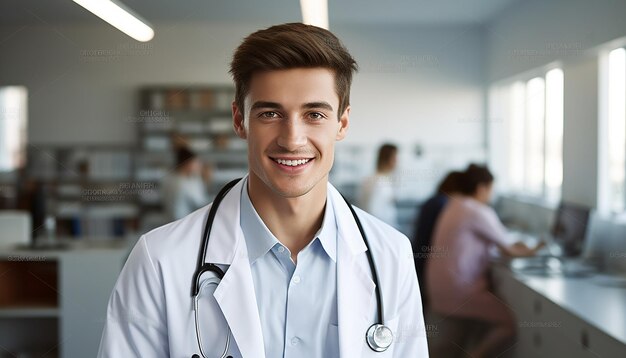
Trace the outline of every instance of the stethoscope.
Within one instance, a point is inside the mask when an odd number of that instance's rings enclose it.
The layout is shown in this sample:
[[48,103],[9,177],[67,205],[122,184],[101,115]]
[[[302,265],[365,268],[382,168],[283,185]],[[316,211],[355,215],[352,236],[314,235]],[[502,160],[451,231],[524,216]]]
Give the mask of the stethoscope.
[[[210,233],[219,205],[231,188],[237,184],[242,178],[238,178],[226,184],[218,193],[210,209],[207,221],[204,228],[203,235],[203,239],[199,253],[196,269],[193,276],[192,287],[192,293],[196,336],[201,355],[195,354],[191,358],[208,358],[203,349],[200,333],[198,315],[199,306],[198,303],[198,297],[201,289],[200,284],[200,278],[203,273],[207,272],[211,272],[216,276],[204,282],[203,285],[218,285],[224,275],[224,271],[215,264],[203,262],[206,255]],[[377,272],[366,235],[360,220],[351,204],[341,195],[348,206],[355,221],[367,249],[366,253],[375,286],[375,291],[377,302],[377,315],[378,321],[371,325],[366,332],[365,338],[368,345],[374,352],[384,352],[390,347],[393,341],[393,334],[390,328],[384,325],[383,306],[382,297]],[[219,358],[233,358],[227,355],[230,347],[230,338],[231,332],[229,327],[224,351]]]

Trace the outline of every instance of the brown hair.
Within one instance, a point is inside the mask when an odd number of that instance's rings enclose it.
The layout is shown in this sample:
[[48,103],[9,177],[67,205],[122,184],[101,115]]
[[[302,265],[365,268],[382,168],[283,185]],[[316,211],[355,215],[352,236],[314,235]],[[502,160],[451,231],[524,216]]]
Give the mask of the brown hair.
[[494,182],[494,177],[486,165],[480,165],[471,163],[468,167],[463,174],[459,189],[463,194],[470,195],[474,195],[477,190],[479,185],[489,185]]
[[437,189],[437,194],[445,194],[447,195],[456,193],[460,191],[460,183],[463,179],[464,173],[459,171],[453,171],[448,173],[444,179],[440,183]]
[[229,72],[233,77],[236,89],[235,96],[235,102],[240,111],[244,111],[244,100],[249,90],[249,83],[254,72],[298,68],[311,68],[320,67],[332,70],[335,75],[335,87],[339,100],[338,116],[339,118],[349,104],[350,90],[353,72],[357,70],[356,62],[336,36],[326,29],[300,23],[286,23],[257,31],[247,36],[234,53]]
[[394,145],[389,143],[385,143],[379,148],[377,162],[377,168],[379,171],[385,168],[390,162],[392,158],[396,155],[398,148]]

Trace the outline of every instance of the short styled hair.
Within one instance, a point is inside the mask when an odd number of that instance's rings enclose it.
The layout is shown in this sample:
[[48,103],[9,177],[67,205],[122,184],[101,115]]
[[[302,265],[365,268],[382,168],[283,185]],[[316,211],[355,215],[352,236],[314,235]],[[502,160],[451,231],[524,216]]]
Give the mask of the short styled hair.
[[235,51],[231,62],[229,71],[233,78],[235,85],[235,102],[240,111],[244,112],[244,100],[248,92],[251,79],[253,74],[258,72],[299,68],[325,68],[334,72],[335,80],[335,89],[339,99],[338,117],[340,117],[349,104],[350,90],[353,74],[358,68],[357,63],[337,37],[328,30],[316,26],[299,23],[285,23],[257,31],[247,36]]

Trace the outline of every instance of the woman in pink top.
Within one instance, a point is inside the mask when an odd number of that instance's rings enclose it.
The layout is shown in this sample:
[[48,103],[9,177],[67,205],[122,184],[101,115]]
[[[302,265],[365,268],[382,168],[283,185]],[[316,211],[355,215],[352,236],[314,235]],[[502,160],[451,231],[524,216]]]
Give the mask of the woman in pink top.
[[[432,312],[443,319],[442,325],[457,325],[456,330],[470,331],[479,326],[486,327],[486,332],[469,352],[465,347],[465,342],[459,341],[451,345],[447,342],[448,347],[441,347],[437,344],[432,344],[432,358],[450,357],[450,353],[442,354],[440,348],[461,347],[472,357],[485,357],[496,356],[505,351],[515,334],[515,318],[504,303],[489,291],[488,271],[490,252],[495,246],[508,256],[532,256],[540,248],[530,249],[522,243],[514,243],[494,211],[487,204],[490,200],[492,190],[493,176],[486,167],[471,165],[464,173],[461,188],[463,195],[453,196],[439,218],[435,228],[431,250],[425,269],[427,289]],[[447,341],[451,337],[441,337]]]

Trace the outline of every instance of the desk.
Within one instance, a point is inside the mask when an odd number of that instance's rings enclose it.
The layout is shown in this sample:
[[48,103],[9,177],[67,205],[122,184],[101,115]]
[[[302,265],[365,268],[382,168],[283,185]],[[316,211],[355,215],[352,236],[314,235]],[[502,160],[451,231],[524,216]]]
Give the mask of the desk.
[[107,242],[74,241],[65,250],[41,250],[19,249],[14,246],[0,248],[0,333],[0,346],[18,356],[23,353],[49,357],[92,357],[96,356],[106,316],[106,307],[110,294],[131,247],[131,242],[109,241]]
[[541,276],[522,274],[511,271],[508,266],[502,263],[496,263],[493,267],[494,292],[506,302],[516,315],[518,320],[518,340],[513,349],[512,357],[626,357],[626,288],[598,285],[592,276],[583,277]]

